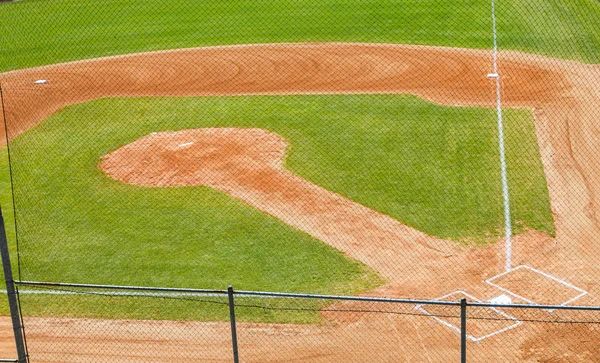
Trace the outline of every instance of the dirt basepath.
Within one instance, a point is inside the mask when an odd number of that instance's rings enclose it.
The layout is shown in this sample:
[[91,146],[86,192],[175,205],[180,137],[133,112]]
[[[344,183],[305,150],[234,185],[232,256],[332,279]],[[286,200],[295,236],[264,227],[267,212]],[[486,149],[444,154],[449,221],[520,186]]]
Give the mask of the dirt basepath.
[[[203,48],[131,55],[70,63],[0,74],[4,91],[9,137],[14,138],[63,106],[104,97],[232,95],[251,94],[366,93],[410,93],[443,105],[493,107],[495,102],[494,85],[486,76],[491,70],[490,51],[415,46],[335,43],[331,44],[286,44]],[[567,279],[592,293],[580,303],[597,304],[599,270],[596,266],[599,247],[600,193],[600,147],[600,67],[512,52],[500,53],[504,106],[535,108],[536,127],[556,223],[556,240],[532,231],[515,239],[515,264],[525,263]],[[388,217],[372,215],[371,211],[275,167],[270,169],[269,176],[286,182],[290,190],[273,190],[267,185],[256,185],[260,175],[213,185],[316,236],[375,268],[390,280],[390,284],[374,293],[399,296],[436,297],[461,288],[484,300],[499,293],[480,281],[503,271],[502,244],[480,249],[460,250],[449,242],[431,238],[404,226]],[[249,360],[257,361],[305,359],[331,361],[378,359],[382,360],[439,361],[456,354],[457,345],[451,332],[431,319],[362,316],[345,323],[334,319],[329,327],[284,327],[303,337],[304,344],[272,333],[283,327],[275,325],[251,325],[241,342]],[[596,334],[572,325],[561,349],[555,351],[543,345],[551,330],[530,324],[499,337],[486,340],[472,349],[475,358],[479,352],[481,361],[538,360],[555,356],[573,344],[571,361],[599,361],[597,353],[581,346],[576,334]],[[135,344],[135,334],[144,334],[144,322],[122,322],[128,332],[104,327],[111,322],[27,319],[32,351],[44,352],[43,345],[58,341],[88,345],[89,353],[97,341],[109,339],[107,347],[118,352],[126,351],[119,344]],[[82,329],[104,331],[104,337],[84,342],[75,327],[59,338],[48,325],[59,326],[65,324]],[[188,329],[208,329],[226,342],[224,324],[216,331],[210,329],[220,324],[189,324]],[[370,345],[363,350],[347,343],[350,330]],[[343,221],[333,221],[337,212],[353,220],[349,228],[334,228],[329,225],[343,226]],[[134,358],[119,352],[119,361],[165,361],[169,359]],[[332,205],[323,224],[323,208],[314,204],[321,199]],[[289,214],[308,204],[313,207],[299,219]],[[195,154],[176,152],[169,157],[182,160]],[[58,351],[55,347],[42,361],[55,361]],[[292,198],[299,190],[305,190],[303,202]],[[272,143],[280,151],[282,141],[273,136]],[[47,79],[47,84],[33,85],[36,79]],[[71,361],[82,361],[73,355]]]

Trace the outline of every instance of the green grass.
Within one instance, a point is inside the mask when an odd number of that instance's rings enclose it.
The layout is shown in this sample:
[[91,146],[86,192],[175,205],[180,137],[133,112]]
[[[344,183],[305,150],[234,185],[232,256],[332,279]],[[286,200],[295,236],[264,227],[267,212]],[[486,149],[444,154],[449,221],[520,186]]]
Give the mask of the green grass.
[[[10,186],[10,176],[8,170],[8,155],[6,147],[0,147],[0,204],[5,224],[6,231],[9,242],[9,250],[12,260],[16,265],[16,256],[15,231],[14,214],[12,203],[12,190]],[[3,272],[0,272],[0,289],[5,289],[5,281]],[[4,308],[8,309],[8,306],[4,306],[5,301],[0,293],[0,313],[2,313]],[[16,272],[16,266],[13,266]]]
[[[501,233],[502,209],[499,184],[495,113],[492,109],[441,107],[410,96],[363,95],[331,96],[263,96],[183,98],[106,99],[70,106],[10,143],[14,164],[23,272],[26,279],[135,285],[205,287],[233,285],[245,289],[351,293],[372,285],[364,282],[365,270],[331,248],[234,199],[207,187],[151,188],[123,184],[106,177],[96,166],[103,155],[152,131],[207,127],[257,127],[272,130],[291,141],[287,167],[310,181],[431,234],[457,240],[482,242]],[[548,197],[529,110],[506,110],[508,156],[515,234],[529,228],[554,233]]]
[[[165,320],[190,321],[229,321],[229,309],[226,295],[214,296],[147,296],[132,295],[126,296],[107,295],[105,291],[81,291],[77,294],[64,295],[48,294],[32,294],[31,292],[44,292],[44,289],[34,289],[20,295],[21,305],[24,313],[27,317],[38,316],[46,317],[51,316],[73,318]],[[254,322],[269,322],[301,324],[309,324],[319,323],[319,309],[330,304],[335,301],[319,299],[299,299],[265,298],[236,296],[235,300],[236,308],[236,320]]]
[[[426,44],[478,48],[491,48],[489,1],[391,0],[320,0],[221,1],[151,0],[143,2],[131,0],[22,0],[14,3],[0,3],[0,71],[80,59],[144,51],[212,45],[308,41],[339,41]],[[295,143],[288,166],[309,179],[433,234],[464,240],[496,235],[500,226],[497,163],[493,164],[495,148],[478,147],[478,133],[484,132],[486,146],[494,142],[490,111],[470,109],[471,114],[457,119],[433,122],[419,134],[414,130],[403,130],[423,141],[436,139],[431,148],[404,149],[410,154],[403,159],[397,155],[387,159],[395,144],[413,141],[407,134],[399,134],[397,141],[382,135],[349,135],[361,127],[338,134],[320,135],[323,125],[316,122],[324,111],[328,114],[326,126],[340,113],[347,119],[366,113],[361,109],[343,109],[341,100],[332,104],[314,105],[306,119],[315,120],[314,128],[305,133],[277,130]],[[600,64],[600,3],[594,0],[497,0],[499,47]],[[528,227],[553,233],[547,193],[528,111],[507,111],[510,178],[514,217],[518,231]],[[193,194],[214,211],[185,209],[164,217],[177,226],[184,224],[178,217],[184,216],[202,219],[203,226],[217,229],[229,252],[236,251],[227,232],[216,227],[223,223],[252,230],[252,238],[273,242],[272,232],[286,240],[318,245],[315,241],[217,193],[206,190]],[[94,205],[104,206],[115,201],[99,195],[101,189],[85,189],[88,214],[79,217],[93,229],[81,231],[87,225],[64,225],[62,230],[45,235],[43,230],[32,230],[32,235],[71,243],[73,259],[51,260],[55,264],[71,263],[90,252],[103,252],[102,243],[121,248],[120,239],[110,240],[117,231],[103,235],[110,228],[94,223],[109,223],[123,216],[95,216]],[[266,127],[286,110],[292,119],[301,117],[305,110],[287,109],[280,98],[273,107],[254,99],[239,106],[271,113],[270,121],[261,122],[255,115],[239,109],[186,110],[188,114],[223,113],[220,119],[196,119],[244,126],[253,123]],[[136,261],[132,265],[142,268],[128,279],[138,283],[169,283],[171,275],[151,274],[153,261],[169,247],[155,247],[146,251],[134,251],[121,258],[114,252],[101,257],[110,268],[127,265],[126,259],[150,255],[150,261]],[[78,107],[88,108],[96,120],[107,117],[104,107],[115,101],[129,122],[147,118],[113,99],[69,109],[65,114],[80,112]],[[366,167],[360,152],[341,155],[338,149],[327,144],[312,148],[332,135],[338,144],[364,146],[371,160],[384,156],[379,171]],[[173,195],[184,200],[186,191],[153,191],[136,205],[155,208],[155,215],[170,208],[163,201]],[[0,196],[9,228],[13,225],[8,177],[2,151],[0,155]],[[85,271],[93,263],[84,258],[74,269],[64,266],[53,276],[86,276],[98,273],[98,280],[104,276],[101,271]],[[176,284],[202,285],[207,277],[192,276],[185,266],[198,255],[172,268],[186,276]],[[77,202],[73,198],[45,208],[40,216],[57,222],[48,209],[59,212]],[[338,276],[331,284],[340,283],[338,293],[370,285],[371,278],[361,279],[354,288]],[[164,120],[123,135],[122,140],[168,125]],[[370,108],[365,123],[398,117],[397,110],[387,116]],[[137,111],[146,102],[145,114],[169,119],[159,110],[149,110],[155,101],[137,101]],[[404,113],[401,118],[419,126],[436,115],[422,111],[417,121]],[[225,99],[195,100],[186,99],[177,102],[234,105]],[[315,150],[307,165],[302,163],[301,142]],[[359,179],[349,182],[348,166],[362,160],[360,173],[350,172]],[[408,170],[429,174],[431,178],[420,180],[406,175]],[[59,249],[58,245],[44,246],[36,242],[35,253]],[[363,145],[371,139],[386,146],[375,151]],[[405,164],[407,158],[418,159],[427,157],[433,163]],[[149,242],[168,236],[169,221],[156,228],[168,228]],[[56,196],[66,192],[61,188],[36,194]],[[269,285],[259,278],[256,286],[277,286],[287,275]],[[145,227],[148,220],[136,220],[131,229]],[[434,193],[451,198],[432,204]],[[92,151],[76,150],[75,155],[90,158]],[[226,275],[209,276],[219,283],[228,280]],[[469,159],[473,154],[482,159],[481,165]],[[355,277],[363,273],[360,266],[354,265]],[[348,266],[353,264],[338,255],[337,260]],[[288,102],[306,107],[306,103],[295,99]],[[233,207],[240,212],[215,213]],[[387,173],[386,169],[400,166],[397,173]],[[448,122],[460,124],[460,129],[452,130]],[[443,147],[451,151],[436,159]],[[72,236],[78,234],[89,235],[82,241]],[[382,109],[406,107],[405,102]],[[297,281],[291,284],[299,289],[305,286]],[[468,195],[465,185],[473,189],[475,194]],[[225,118],[242,114],[244,119]],[[445,115],[460,111],[445,109]],[[338,117],[333,129],[340,129]],[[156,266],[167,265],[159,259]],[[184,238],[195,239],[189,232]],[[132,217],[124,212],[125,221]],[[382,193],[374,189],[383,186]],[[26,215],[35,211],[23,210]]]
[[[150,132],[205,127],[258,127],[274,131],[291,141],[286,166],[305,178],[428,233],[465,242],[486,242],[501,234],[502,208],[499,185],[495,114],[492,109],[441,107],[411,96],[385,95],[331,95],[323,96],[268,96],[120,99],[105,99],[69,106],[11,143],[20,223],[20,251],[23,279],[111,284],[211,288],[223,288],[232,283],[237,289],[353,294],[383,283],[367,268],[342,256],[339,252],[281,222],[219,192],[204,187],[148,188],[124,184],[106,177],[97,167],[101,156]],[[508,160],[515,234],[529,228],[554,233],[547,190],[535,138],[530,110],[505,110]],[[174,302],[165,309],[160,299],[138,300],[92,296],[53,297],[32,294],[23,298],[26,314],[118,318],[223,320],[226,316],[218,304],[204,304],[200,311],[190,311],[189,302]],[[289,316],[276,310],[248,309],[240,311],[242,320],[308,323],[318,320],[315,312]],[[1,175],[6,175],[6,160],[0,160]],[[311,302],[308,307],[322,307],[324,302]],[[152,308],[140,310],[138,304],[146,304]]]
[[[221,193],[202,187],[176,188],[144,188],[123,184],[105,177],[96,166],[100,156],[123,141],[118,135],[118,117],[100,133],[90,130],[88,135],[69,132],[70,124],[60,115],[43,126],[60,124],[64,135],[49,136],[44,127],[33,130],[14,142],[14,154],[28,165],[26,169],[15,165],[17,206],[19,221],[20,253],[23,279],[133,285],[207,288],[225,287],[231,284],[240,289],[355,293],[374,286],[379,280],[365,267],[344,257],[340,252],[277,220]],[[26,155],[20,154],[32,142],[37,144],[37,152]],[[97,144],[88,148],[84,147],[88,142]]]
[[[86,58],[135,52],[210,45],[310,41],[337,41],[403,43],[482,48],[491,48],[491,34],[490,2],[478,0],[453,1],[449,0],[238,0],[147,0],[143,2],[134,0],[23,0],[18,2],[0,4],[0,71]],[[595,0],[497,0],[499,44],[502,49],[512,49],[596,63],[600,63],[600,28],[597,24],[600,17],[600,4]]]

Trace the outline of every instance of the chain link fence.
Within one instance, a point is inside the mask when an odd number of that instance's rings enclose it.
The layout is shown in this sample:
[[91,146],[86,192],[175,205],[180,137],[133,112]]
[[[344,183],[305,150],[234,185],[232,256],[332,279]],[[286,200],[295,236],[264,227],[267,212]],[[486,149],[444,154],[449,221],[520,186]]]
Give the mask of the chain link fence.
[[[145,0],[24,0],[0,2],[0,202],[6,223],[6,243],[1,245],[9,307],[1,306],[0,330],[15,335],[20,362],[87,361],[231,361],[236,350],[240,361],[600,362],[597,340],[600,239],[599,127],[600,113],[600,3],[590,0],[497,0],[452,2],[436,0],[199,0]],[[12,342],[0,342],[0,356],[13,356]],[[212,290],[232,285],[236,291]]]
[[[522,305],[502,305],[477,302],[465,295],[458,300],[426,301],[380,298],[217,290],[156,289],[135,287],[81,286],[62,284],[27,284],[20,284],[20,296],[25,322],[28,350],[32,361],[92,362],[106,360],[118,362],[227,361],[263,362],[268,361],[432,361],[436,362],[543,361],[552,357],[570,361],[594,360],[598,355],[597,339],[600,309],[589,307],[557,307]],[[39,300],[44,300],[44,309],[40,310]]]

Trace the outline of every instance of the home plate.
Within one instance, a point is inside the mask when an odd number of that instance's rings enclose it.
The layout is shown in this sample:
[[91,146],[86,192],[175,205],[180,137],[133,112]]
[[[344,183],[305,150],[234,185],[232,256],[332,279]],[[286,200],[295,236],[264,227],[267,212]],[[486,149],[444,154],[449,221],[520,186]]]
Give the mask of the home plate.
[[36,84],[46,84],[47,82],[47,80],[43,79],[39,79],[41,80],[37,80],[33,83]]
[[505,294],[502,294],[498,296],[493,298],[488,301],[489,303],[494,304],[505,305],[512,304],[512,298],[509,296]]
[[[469,306],[467,309],[467,339],[477,342],[514,328],[522,324],[518,319],[492,307]],[[421,304],[414,308],[430,316],[445,326],[460,334],[460,306]],[[456,302],[463,298],[467,299],[467,302],[482,302],[476,298],[463,291],[458,291],[433,299],[439,301],[452,301]],[[509,300],[511,298],[506,296]],[[501,299],[506,300],[506,298]]]

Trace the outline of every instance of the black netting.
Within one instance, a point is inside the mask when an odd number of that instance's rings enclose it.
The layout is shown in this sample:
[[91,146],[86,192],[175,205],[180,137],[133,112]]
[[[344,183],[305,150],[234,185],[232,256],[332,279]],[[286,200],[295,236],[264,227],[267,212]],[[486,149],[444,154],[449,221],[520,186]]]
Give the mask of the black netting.
[[[96,337],[113,330],[122,334],[88,359],[152,360],[141,342],[126,359],[111,355],[128,350],[115,344],[129,333],[128,324],[149,324],[147,335],[132,333],[133,342],[156,339],[163,348],[171,339],[187,345],[183,335],[198,342],[191,354],[173,344],[155,359],[230,360],[229,342],[204,340],[216,328],[228,335],[229,313],[224,296],[117,294],[106,285],[199,289],[217,289],[232,285],[242,290],[353,296],[379,296],[426,300],[427,304],[392,304],[373,302],[336,303],[327,299],[237,296],[241,358],[249,361],[297,359],[319,361],[460,361],[460,300],[498,304],[498,308],[469,306],[467,347],[471,361],[597,361],[597,353],[587,339],[595,334],[596,311],[506,308],[506,304],[598,306],[600,211],[598,121],[600,117],[600,3],[594,0],[503,0],[454,2],[435,0],[250,0],[246,1],[0,0],[0,85],[2,125],[0,139],[0,201],[26,326],[31,328],[31,360],[52,361],[61,352],[77,361],[81,351],[52,350],[51,337],[61,336],[73,350],[94,326]],[[171,333],[168,325],[183,323]]]

